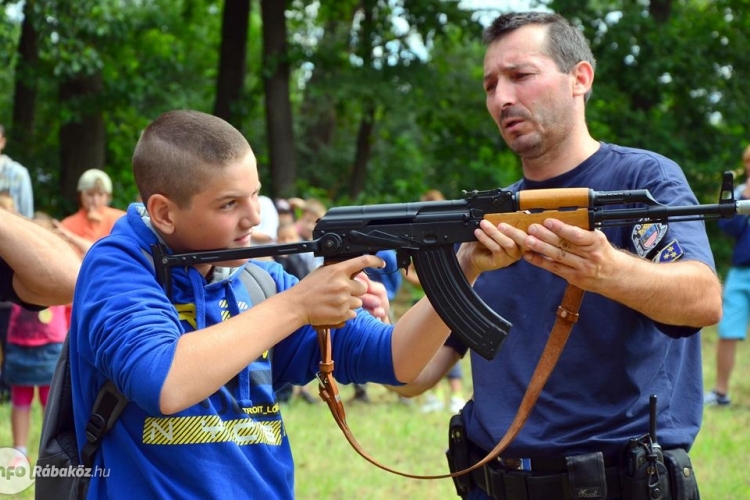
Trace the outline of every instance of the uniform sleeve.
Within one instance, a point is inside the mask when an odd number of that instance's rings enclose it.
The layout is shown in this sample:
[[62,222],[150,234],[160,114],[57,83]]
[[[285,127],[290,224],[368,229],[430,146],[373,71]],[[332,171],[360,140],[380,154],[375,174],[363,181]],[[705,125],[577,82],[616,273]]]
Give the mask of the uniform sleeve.
[[[648,254],[648,258],[658,263],[666,263],[682,260],[689,260],[701,262],[715,270],[715,264],[707,235],[704,221],[674,221],[664,225],[667,229],[664,235],[660,240],[654,252]],[[667,161],[661,165],[661,169],[653,169],[658,174],[652,179],[647,187],[651,192],[655,199],[661,203],[676,206],[695,205],[699,203],[680,168],[672,162]],[[691,336],[701,329],[657,323],[658,329],[670,337],[678,338]],[[676,282],[674,287],[681,286]]]

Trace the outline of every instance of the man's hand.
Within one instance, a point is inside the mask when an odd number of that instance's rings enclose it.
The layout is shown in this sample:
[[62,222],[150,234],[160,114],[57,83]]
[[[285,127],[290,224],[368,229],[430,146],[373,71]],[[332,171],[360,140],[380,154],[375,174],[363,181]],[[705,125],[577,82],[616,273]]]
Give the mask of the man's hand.
[[457,257],[470,282],[484,271],[492,270],[505,267],[517,261],[522,257],[524,250],[524,244],[527,234],[523,231],[515,228],[505,223],[500,223],[497,227],[487,220],[481,220],[480,228],[474,231],[477,241],[462,244],[458,252]]
[[604,279],[616,279],[617,273],[628,268],[621,262],[625,255],[610,244],[603,232],[597,230],[591,231],[567,224],[557,219],[546,219],[543,224],[532,224],[529,228],[529,235],[525,242],[528,252],[523,256],[527,261],[545,269],[563,278],[572,284],[589,291],[599,291]]

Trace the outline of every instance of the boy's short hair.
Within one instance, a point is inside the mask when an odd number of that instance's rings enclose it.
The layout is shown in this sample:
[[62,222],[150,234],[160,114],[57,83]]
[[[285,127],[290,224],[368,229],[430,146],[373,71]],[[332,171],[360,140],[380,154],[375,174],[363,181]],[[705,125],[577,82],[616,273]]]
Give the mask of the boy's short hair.
[[132,160],[134,178],[144,205],[153,194],[162,194],[182,208],[189,207],[192,199],[210,179],[217,169],[239,160],[251,151],[249,143],[237,129],[222,119],[209,114],[191,110],[175,110],[164,113],[152,122],[143,132],[135,148]]

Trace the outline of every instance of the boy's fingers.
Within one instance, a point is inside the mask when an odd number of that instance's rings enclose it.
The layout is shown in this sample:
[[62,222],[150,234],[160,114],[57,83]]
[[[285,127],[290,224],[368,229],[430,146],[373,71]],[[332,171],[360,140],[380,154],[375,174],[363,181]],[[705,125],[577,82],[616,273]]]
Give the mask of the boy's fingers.
[[343,267],[343,269],[347,271],[350,276],[354,276],[359,273],[364,269],[369,267],[374,268],[383,268],[385,264],[382,259],[374,255],[363,255],[345,261],[338,264]]

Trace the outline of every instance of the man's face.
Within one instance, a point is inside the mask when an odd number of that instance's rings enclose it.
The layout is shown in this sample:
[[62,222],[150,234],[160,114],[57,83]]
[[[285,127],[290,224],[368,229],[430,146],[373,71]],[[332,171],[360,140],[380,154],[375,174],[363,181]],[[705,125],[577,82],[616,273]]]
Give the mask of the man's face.
[[[229,248],[244,248],[250,245],[253,228],[260,223],[260,207],[258,196],[261,188],[254,155],[250,152],[239,161],[216,170],[209,183],[202,187],[199,193],[194,196],[189,207],[185,208],[174,207],[172,213],[174,228],[172,234],[165,236],[165,240],[175,252],[183,252]],[[221,263],[223,266],[236,267],[245,263],[247,259]]]
[[512,31],[490,45],[486,52],[484,62],[484,82],[487,109],[497,124],[503,138],[512,150],[523,158],[538,158],[567,136],[575,119],[573,86],[576,80],[572,75],[561,72],[552,58],[545,54],[547,27],[539,25],[527,25]]

